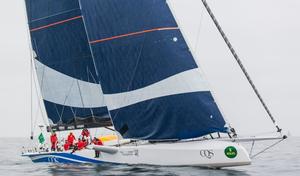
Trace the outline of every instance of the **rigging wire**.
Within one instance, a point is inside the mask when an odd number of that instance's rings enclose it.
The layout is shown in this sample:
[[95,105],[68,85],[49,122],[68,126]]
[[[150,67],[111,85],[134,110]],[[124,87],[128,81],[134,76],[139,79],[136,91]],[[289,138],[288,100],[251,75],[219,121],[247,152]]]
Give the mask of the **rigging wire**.
[[[206,80],[206,82],[208,85],[208,86],[216,104],[220,111],[226,123],[225,126],[228,130],[228,132],[227,132],[229,137],[232,138],[231,134],[233,134],[233,137],[236,137],[237,135],[234,128],[227,117],[225,112],[219,102],[214,89],[210,82]],[[205,11],[203,7],[202,5],[200,11],[201,11],[200,18],[200,22],[197,33],[196,38],[196,43],[193,49],[192,46],[188,41],[188,38],[184,36],[185,40],[186,40],[189,47],[190,48],[192,48],[191,53],[195,59],[196,57],[197,58],[199,59],[198,50],[197,50],[199,46],[200,42],[201,30],[202,32],[203,25],[205,18]],[[175,18],[182,33],[184,34],[184,32],[181,28],[181,24],[180,26],[179,21],[176,17],[175,14],[173,14]],[[207,76],[203,69],[201,69],[201,73],[204,78],[207,78]],[[196,64],[197,62],[198,67],[200,67],[200,63],[199,65],[197,59],[196,60]],[[169,5],[171,9],[171,4],[169,4]]]
[[253,140],[252,143],[251,148],[249,154],[251,156],[252,156],[253,148],[254,150],[255,140]]
[[[91,44],[89,42],[89,48],[92,58],[93,64],[95,71],[97,77],[99,78],[100,76],[99,72],[96,66],[95,56],[93,52]],[[82,16],[82,20],[86,35],[87,39],[89,40],[87,41],[91,41],[89,34],[88,36],[88,31],[86,25],[85,19],[83,15]],[[100,80],[98,81],[97,82],[99,86],[100,92],[102,93],[103,97],[103,101],[106,102],[104,94],[102,88]],[[112,116],[109,110],[108,109],[108,114],[111,120],[111,123],[113,127],[115,127],[114,123],[112,119]],[[79,3],[80,10],[82,10],[82,5],[80,0]],[[116,134],[118,134],[117,131]],[[119,137],[118,140],[119,142]]]
[[[280,143],[288,137],[286,136],[283,137],[283,138],[273,144],[269,146],[257,153],[249,157],[252,159],[253,159],[259,155],[272,148],[278,144]],[[253,141],[251,152],[252,154],[253,145],[254,147],[254,143]]]
[[66,103],[70,95],[73,88],[74,82],[76,80],[73,80],[70,87],[69,88],[68,94],[66,95],[64,101],[62,105],[63,105],[62,108],[61,113],[58,112],[58,109],[56,104],[55,107],[60,118],[60,123],[63,123],[63,119],[62,121],[64,111],[66,106]]
[[[193,49],[193,47],[186,36],[187,36],[182,28],[182,24],[181,26],[179,19],[176,16],[175,11],[173,6],[172,8],[171,0],[168,0],[166,1],[169,6],[169,7],[173,13],[173,15],[183,36],[188,46],[191,50],[190,51],[193,57],[196,58],[198,58],[197,48],[200,41],[201,29],[202,28],[205,15],[204,14],[204,10],[201,9],[200,23],[197,34],[197,39],[196,44]],[[234,138],[235,137],[238,135],[235,133],[235,129],[232,126],[226,115],[219,103],[214,90],[209,81],[206,81],[207,84],[213,97],[216,104],[221,112],[222,115],[225,121],[226,122],[225,127],[228,128],[228,133],[227,133],[230,138],[232,138],[230,134],[233,134]],[[207,77],[204,71],[202,69],[198,71],[202,72],[200,73],[204,78],[208,78]],[[200,68],[200,65],[196,59],[196,63]]]
[[37,96],[38,108],[40,110],[43,122],[45,123],[43,124],[47,124],[47,121],[44,115],[44,113],[42,109],[42,106],[40,101],[42,98],[41,94],[40,96],[37,86],[38,87],[36,80],[37,79],[33,79],[33,83],[35,88],[35,92]]
[[34,121],[33,125],[34,123],[33,131],[35,131],[37,126],[37,121],[38,117],[37,119],[39,113],[39,109],[37,107],[34,117],[35,117]]
[[33,72],[32,59],[30,59],[30,110],[31,126],[31,134],[30,139],[33,140],[34,131],[33,122],[33,96],[32,98],[33,94],[33,90],[31,89],[33,89],[32,85],[33,81],[33,74],[32,76]]
[[255,133],[251,133],[251,135],[249,133],[249,136],[253,136],[253,137],[258,136],[271,135],[273,135],[277,132],[271,131],[265,131],[267,132]]
[[[40,109],[43,121],[46,126],[49,122],[47,119],[46,117],[45,119],[44,113],[42,109],[42,107],[45,107],[45,105],[43,106],[41,105],[41,101],[39,100],[43,100],[42,95],[39,94],[43,92],[44,85],[43,87],[44,83],[45,71],[45,66],[43,66],[41,82],[40,86],[35,79],[39,79],[34,77],[36,75],[34,74],[33,73],[33,77],[34,85],[37,97],[38,104],[38,108]],[[34,39],[33,43],[35,46],[37,54],[32,48],[32,45],[29,46],[31,46],[31,50],[30,50],[32,58],[31,57],[32,62],[34,59],[37,59],[37,55],[39,55],[38,52],[38,48],[35,40]],[[40,87],[40,91],[38,91],[38,87]],[[50,127],[50,131],[53,132],[51,128]],[[31,71],[34,72],[34,70]],[[33,61],[32,63],[34,63]]]
[[[30,72],[29,70],[30,76],[30,139],[33,140],[34,133],[36,124],[35,125],[36,121],[37,118],[34,119],[33,116],[33,82],[35,85],[36,86],[35,82],[34,71],[33,61],[34,55],[31,43],[31,40],[29,28],[29,20],[28,16],[26,12],[26,3],[27,2],[23,1],[23,7],[24,17],[24,21],[25,21],[27,25],[27,29],[26,31],[27,35],[27,39],[29,52],[30,66],[29,65]],[[37,95],[38,97],[38,94]],[[39,103],[39,100],[38,101]],[[42,114],[43,116],[43,113]],[[43,119],[44,121],[44,118]]]
[[229,40],[221,27],[212,11],[209,6],[206,0],[202,0],[202,2],[207,11],[221,35],[228,47],[238,64],[246,77],[252,88],[254,92],[270,118],[275,126],[277,130],[277,132],[281,133],[282,129],[278,126],[275,119],[271,113],[268,107],[264,101],[258,90],[255,85],[243,64]]
[[[29,54],[30,62],[30,72],[29,70],[30,78],[30,139],[33,140],[34,131],[33,122],[33,103],[32,92],[33,94],[32,87],[32,80],[33,82],[32,73],[32,61],[33,55],[31,51],[32,51],[32,49],[30,41],[30,35],[29,28],[27,28],[26,32],[27,36],[28,48],[30,52]],[[27,23],[28,21],[28,17],[26,11],[26,5],[24,0],[23,2],[24,18]],[[27,26],[29,26],[28,23],[27,24],[26,22]]]
[[197,57],[197,50],[199,46],[200,41],[200,37],[202,29],[204,18],[204,11],[202,6],[201,5],[201,10],[200,10],[201,12],[200,17],[200,21],[197,33],[195,46],[194,47],[194,52],[196,55]]

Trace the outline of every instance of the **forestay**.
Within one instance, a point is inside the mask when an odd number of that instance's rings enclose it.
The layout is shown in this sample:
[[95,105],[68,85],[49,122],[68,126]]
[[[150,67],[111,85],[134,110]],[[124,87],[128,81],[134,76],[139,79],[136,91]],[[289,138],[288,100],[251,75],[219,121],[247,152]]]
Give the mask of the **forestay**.
[[184,139],[197,137],[216,132],[227,132],[226,124],[214,100],[200,69],[196,63],[165,0],[80,0],[81,9],[90,44],[99,76],[107,105],[115,127],[125,138],[133,138],[154,140],[161,139]]
[[26,6],[33,50],[36,70],[45,106],[51,127],[56,130],[64,130],[76,128],[106,126],[111,124],[107,109],[104,103],[102,91],[98,79],[89,47],[78,2],[77,0],[26,0]]

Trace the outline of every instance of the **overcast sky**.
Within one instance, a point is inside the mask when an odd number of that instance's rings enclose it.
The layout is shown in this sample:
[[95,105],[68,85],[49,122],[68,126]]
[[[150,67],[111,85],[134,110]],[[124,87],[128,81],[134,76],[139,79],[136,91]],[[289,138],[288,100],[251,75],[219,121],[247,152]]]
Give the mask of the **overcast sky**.
[[[300,19],[300,0],[207,0],[224,30],[233,44],[254,81],[281,127],[295,135],[300,135],[300,116],[298,111],[300,107]],[[241,134],[259,134],[265,132],[274,131],[274,127],[259,103],[254,94],[224,42],[218,33],[211,20],[204,10],[200,0],[170,0],[171,6],[184,33],[197,59],[198,64],[202,67],[214,91],[214,95],[226,118]],[[23,0],[10,0],[1,3],[0,10],[0,19],[1,23],[0,34],[0,100],[1,120],[0,137],[19,136],[30,136],[30,56],[24,4]],[[34,116],[39,118],[38,123],[41,122],[41,115],[37,110],[35,101]]]

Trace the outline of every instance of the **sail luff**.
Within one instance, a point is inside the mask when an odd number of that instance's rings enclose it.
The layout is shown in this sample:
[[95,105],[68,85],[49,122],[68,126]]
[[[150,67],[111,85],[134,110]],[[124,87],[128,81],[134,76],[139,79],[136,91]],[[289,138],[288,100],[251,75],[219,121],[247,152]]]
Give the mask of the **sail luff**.
[[[187,44],[190,49],[190,51],[192,55],[195,59],[197,65],[200,67],[200,65],[197,58],[198,58],[197,54],[196,53],[197,47],[197,43],[196,46],[193,50],[192,48],[193,48],[187,36],[184,31],[185,30],[182,30],[180,22],[176,16],[176,14],[172,6],[171,0],[166,0],[166,1],[169,6],[170,10],[171,10],[176,21],[178,25],[178,27],[181,31],[184,39],[185,39]],[[208,86],[213,98],[214,98],[215,102],[217,105],[226,123],[229,128],[233,128],[232,127],[228,119],[226,116],[225,112],[222,110],[222,106],[220,106],[219,102],[218,104],[218,100],[212,86],[211,85],[209,81],[207,81]],[[200,74],[205,78],[207,78],[207,77],[204,71],[202,70],[200,70]],[[197,37],[199,37],[198,34]]]

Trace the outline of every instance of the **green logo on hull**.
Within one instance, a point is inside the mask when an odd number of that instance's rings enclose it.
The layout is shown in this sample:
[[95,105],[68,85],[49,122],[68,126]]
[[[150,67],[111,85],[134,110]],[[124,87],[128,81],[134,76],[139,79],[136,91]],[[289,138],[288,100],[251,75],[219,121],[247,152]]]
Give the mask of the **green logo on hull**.
[[235,147],[231,146],[228,147],[224,150],[225,154],[228,158],[235,158],[237,155],[237,151]]

